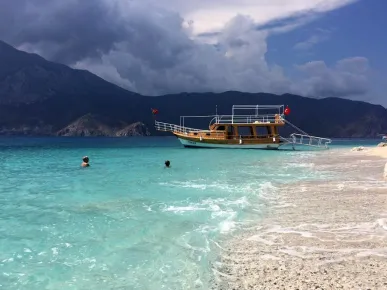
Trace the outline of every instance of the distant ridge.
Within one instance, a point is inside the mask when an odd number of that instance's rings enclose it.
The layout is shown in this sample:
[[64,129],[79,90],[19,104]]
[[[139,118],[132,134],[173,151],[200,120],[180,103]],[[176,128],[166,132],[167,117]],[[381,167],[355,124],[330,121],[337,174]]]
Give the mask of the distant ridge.
[[80,137],[113,136],[118,137],[141,136],[149,136],[150,134],[148,129],[143,123],[139,122],[134,123],[128,125],[123,123],[114,125],[104,118],[96,115],[88,114],[81,117],[66,127],[60,130],[55,134],[58,136],[75,136]]
[[[232,91],[221,93],[184,93],[153,97],[144,96],[128,91],[84,70],[76,70],[64,65],[51,62],[37,55],[20,51],[0,40],[0,135],[55,136],[124,136],[158,134],[153,128],[153,118],[150,108],[159,108],[158,118],[164,122],[179,123],[179,115],[202,115],[215,114],[216,105],[220,114],[230,114],[232,104],[288,104],[292,110],[289,120],[310,134],[327,137],[376,137],[379,132],[387,132],[387,111],[383,106],[337,98],[313,99],[290,94],[277,95],[264,93],[247,93]],[[202,120],[190,125],[207,129],[208,120]]]

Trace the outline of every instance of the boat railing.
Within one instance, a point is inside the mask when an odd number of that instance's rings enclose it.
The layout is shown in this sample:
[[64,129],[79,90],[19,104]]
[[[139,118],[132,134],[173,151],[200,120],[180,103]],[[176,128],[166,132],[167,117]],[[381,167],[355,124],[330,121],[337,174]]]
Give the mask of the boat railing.
[[[236,134],[230,135],[232,134],[227,134],[227,138],[230,139],[263,139],[273,138],[278,138],[281,136],[277,135],[266,134],[252,135],[246,135]],[[213,130],[212,132],[214,132]]]
[[203,130],[192,128],[187,127],[174,124],[167,123],[156,121],[155,122],[155,127],[157,131],[173,132],[180,133],[196,132],[203,131]]
[[218,115],[213,118],[210,123],[211,124],[215,123],[218,124],[266,124],[279,123],[283,123],[285,122],[284,117],[278,114],[269,114],[267,115]]
[[191,128],[179,125],[155,121],[155,127],[157,131],[171,132],[174,133],[187,134],[185,135],[191,134],[194,136],[199,136],[210,138],[224,138],[225,133],[224,131],[218,132],[214,131]]
[[241,112],[246,113],[242,115],[256,115],[254,116],[263,115],[268,115],[272,114],[272,115],[276,114],[283,115],[284,113],[284,105],[233,105],[232,108],[232,115],[240,115]]

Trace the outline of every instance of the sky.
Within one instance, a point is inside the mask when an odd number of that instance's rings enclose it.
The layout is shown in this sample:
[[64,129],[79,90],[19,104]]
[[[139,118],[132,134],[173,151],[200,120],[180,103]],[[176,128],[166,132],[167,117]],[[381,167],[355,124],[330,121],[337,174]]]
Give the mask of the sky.
[[248,92],[291,93],[315,98],[338,97],[360,100],[387,106],[385,92],[387,88],[387,34],[384,30],[387,25],[387,19],[382,13],[387,10],[387,1],[381,0],[195,0],[0,0],[0,39],[22,50],[37,53],[49,60],[65,64],[74,68],[87,69],[105,79],[132,91],[147,95],[158,95],[183,92],[220,92],[231,90]]

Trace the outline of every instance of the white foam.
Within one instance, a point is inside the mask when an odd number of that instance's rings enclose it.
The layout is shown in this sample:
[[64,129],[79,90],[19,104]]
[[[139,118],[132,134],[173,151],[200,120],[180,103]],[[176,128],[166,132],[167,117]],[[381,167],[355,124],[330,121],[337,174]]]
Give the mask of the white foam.
[[243,208],[249,204],[246,197],[242,197],[234,200],[224,198],[212,199],[206,199],[201,201],[197,203],[191,203],[186,206],[169,206],[163,209],[163,211],[176,213],[177,214],[181,214],[185,212],[206,211],[211,212],[211,219],[220,220],[216,225],[203,225],[199,227],[196,231],[203,233],[214,232],[219,232],[223,234],[229,233],[235,229],[237,224],[235,220],[237,217],[237,212],[233,209],[234,207]]
[[207,211],[215,213],[214,217],[215,216],[220,216],[224,213],[228,214],[234,212],[230,207],[236,206],[242,208],[243,208],[249,205],[248,198],[244,196],[234,200],[223,198],[214,199],[208,198],[210,199],[205,199],[197,203],[191,203],[185,206],[176,206],[172,205],[165,208],[161,211],[168,211],[178,213],[189,211]]
[[313,235],[311,232],[307,231],[303,231],[295,230],[290,228],[286,228],[279,226],[275,226],[267,230],[268,233],[275,233],[296,234],[301,235],[301,236],[309,238],[313,237]]
[[267,200],[277,200],[278,198],[277,194],[276,196],[277,188],[270,182],[264,182],[260,184],[258,188],[259,196]]
[[216,231],[216,228],[212,227],[209,225],[202,225],[198,227],[195,231],[196,232],[202,233],[203,234],[207,234],[207,233]]
[[236,226],[236,223],[234,221],[230,220],[226,220],[226,221],[221,222],[219,226],[220,233],[224,234],[227,233],[228,233],[234,230]]
[[52,254],[55,256],[58,255],[58,248],[55,247],[50,250],[52,250]]
[[152,212],[152,209],[150,205],[143,204],[143,206],[146,210],[147,211]]
[[220,210],[218,211],[212,212],[211,214],[211,218],[214,219],[220,218],[223,217],[227,217],[231,215],[229,214],[233,214],[236,213],[232,210]]
[[209,241],[205,235],[204,237],[204,241],[205,239],[204,246],[200,247],[191,245],[188,241],[189,241],[189,234],[187,233],[180,238],[180,243],[184,248],[198,252],[203,253],[207,253],[211,251],[209,244]]
[[[251,194],[262,194],[262,192],[272,191],[276,189],[270,182],[263,182],[256,181],[243,183],[238,185],[218,182],[213,182],[205,180],[193,180],[189,181],[180,182],[182,181],[162,182],[158,184],[165,186],[172,187],[189,188],[201,190],[213,189],[221,191],[236,194],[234,193]],[[279,172],[272,175],[278,177],[281,173]],[[285,174],[286,176],[290,176],[290,174]]]
[[177,213],[180,213],[190,211],[204,211],[208,209],[206,208],[200,208],[196,206],[169,206],[163,211],[169,211]]
[[194,182],[160,182],[159,185],[171,187],[181,187],[202,189],[206,189],[206,185],[204,184],[198,184]]
[[160,182],[159,185],[171,187],[190,188],[195,189],[204,190],[212,188],[220,189],[222,190],[229,191],[232,189],[227,184],[223,184],[214,182],[212,183],[208,183],[205,181],[203,181],[207,183],[203,183],[202,184],[203,180],[194,180],[190,181],[183,181],[185,182],[179,181],[174,181],[166,183],[167,182]]
[[220,211],[220,207],[216,204],[212,204],[214,205],[210,205],[211,212],[212,211],[216,211],[214,212]]

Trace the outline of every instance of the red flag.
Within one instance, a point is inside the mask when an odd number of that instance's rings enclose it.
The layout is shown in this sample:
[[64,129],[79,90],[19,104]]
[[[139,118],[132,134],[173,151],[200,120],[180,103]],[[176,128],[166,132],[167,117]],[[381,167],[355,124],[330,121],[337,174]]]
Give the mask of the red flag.
[[152,107],[152,114],[154,115],[158,114],[158,109],[153,109]]
[[286,116],[290,114],[290,109],[287,105],[284,111],[284,113]]

